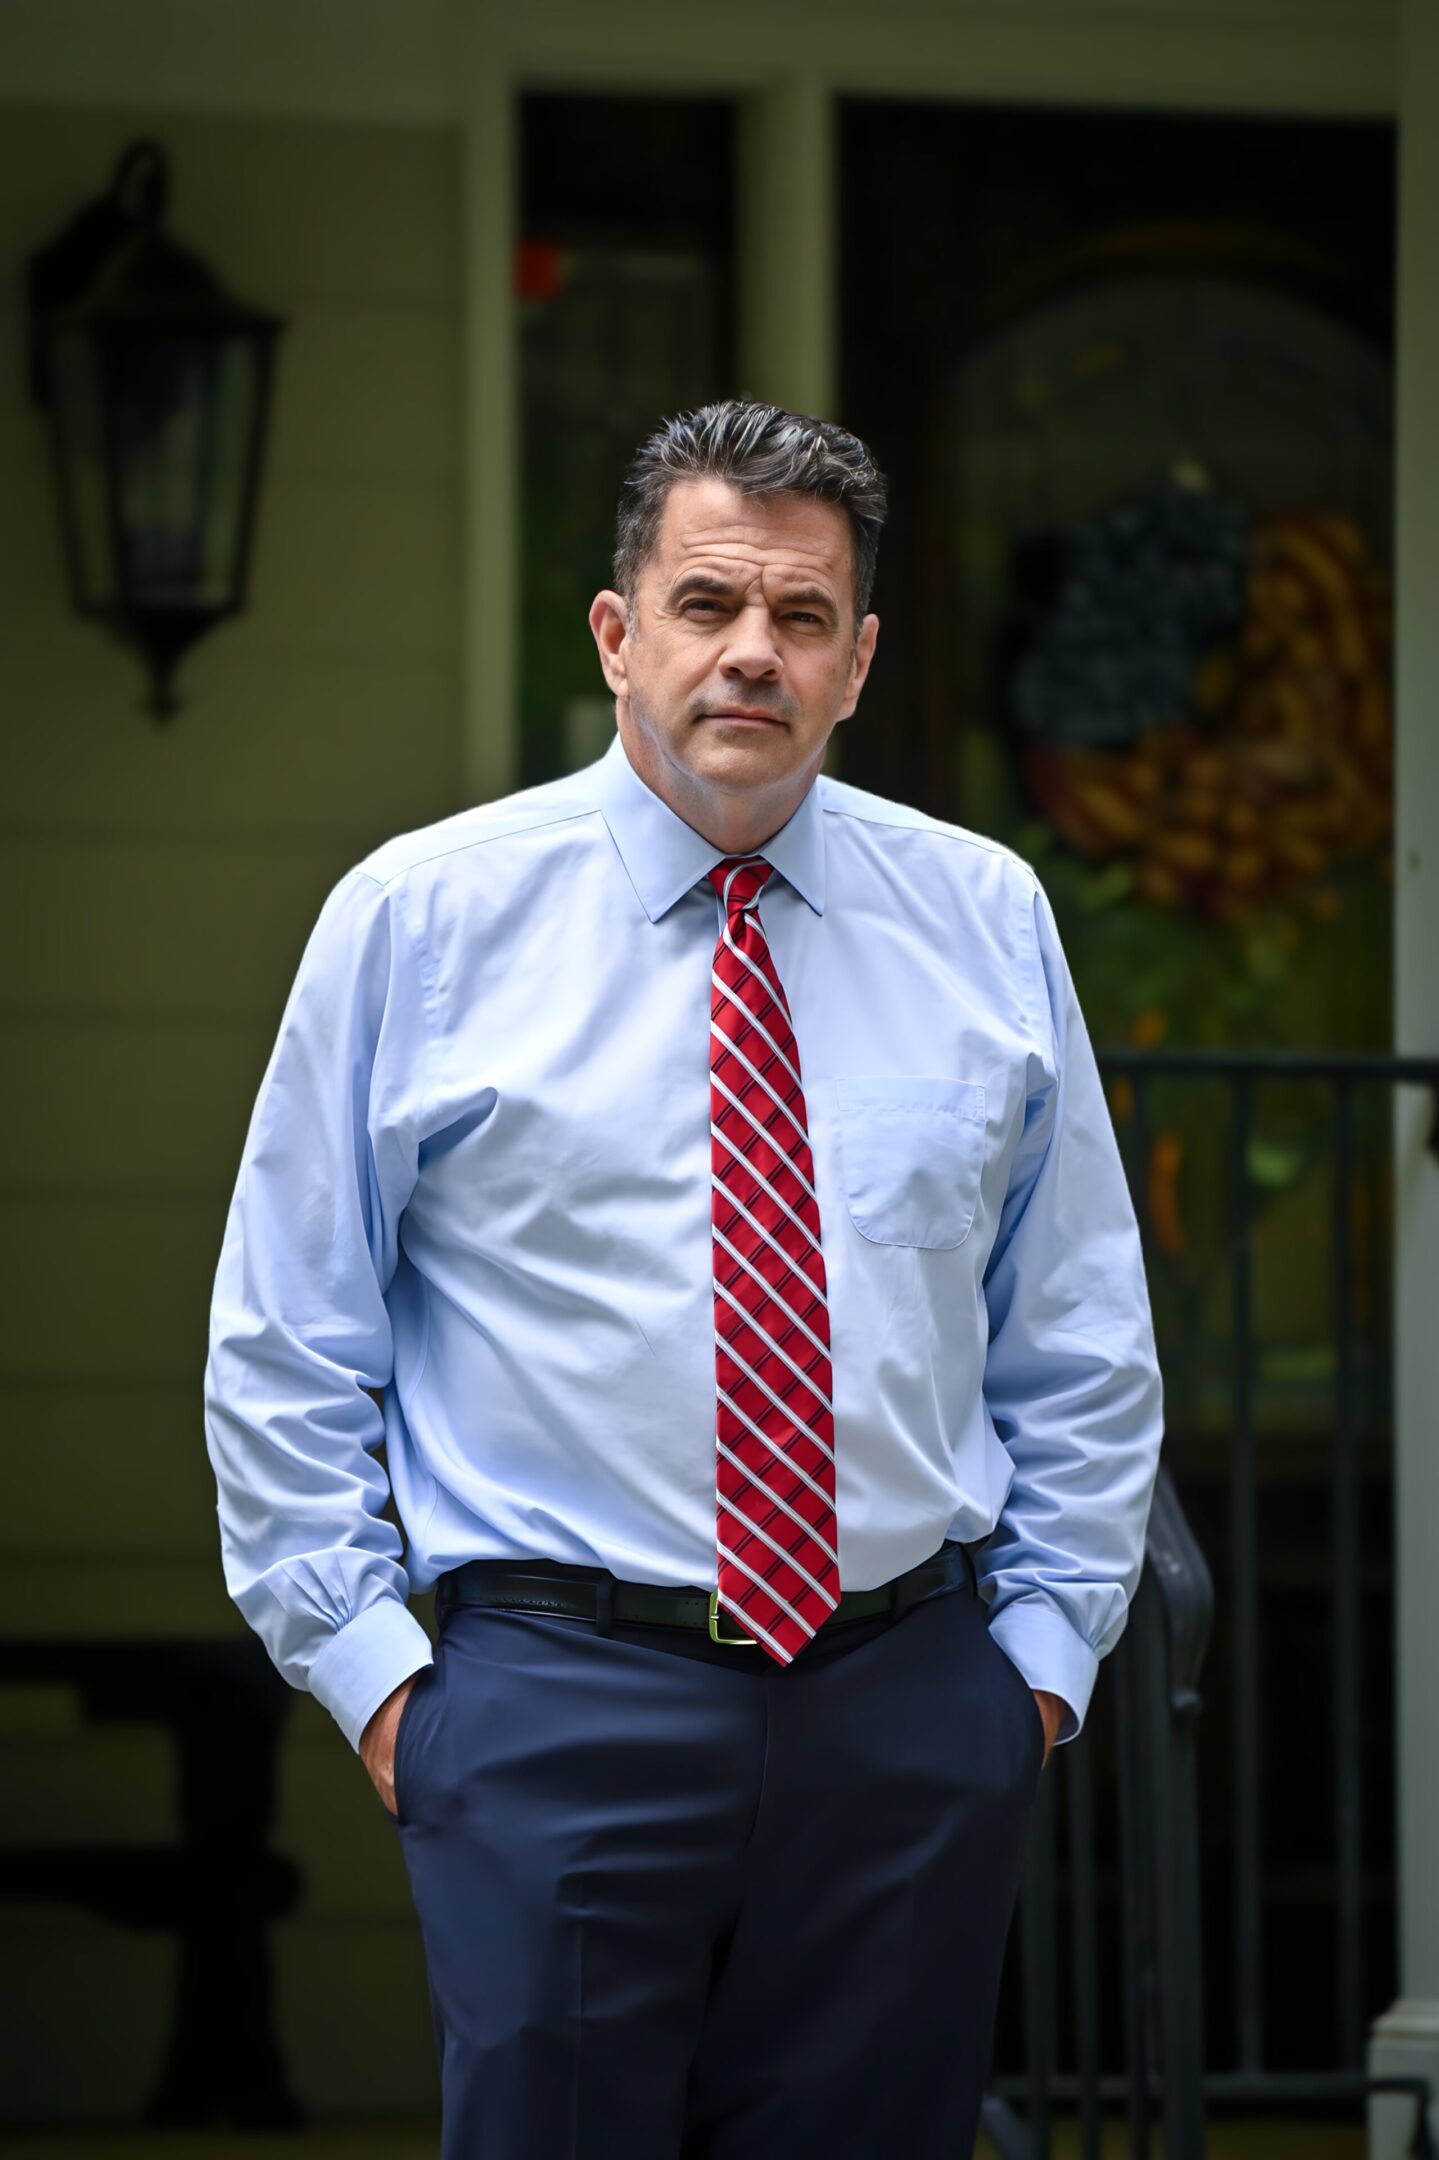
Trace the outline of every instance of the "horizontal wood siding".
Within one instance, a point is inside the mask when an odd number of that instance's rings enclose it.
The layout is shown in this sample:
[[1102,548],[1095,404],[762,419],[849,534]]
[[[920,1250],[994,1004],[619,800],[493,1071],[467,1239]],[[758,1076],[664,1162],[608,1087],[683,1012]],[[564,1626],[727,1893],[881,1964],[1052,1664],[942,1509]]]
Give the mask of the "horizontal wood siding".
[[[451,130],[0,106],[0,822],[9,933],[0,996],[0,1231],[7,1262],[0,1353],[12,1469],[0,1541],[0,1635],[121,1639],[245,1634],[224,1586],[200,1396],[210,1291],[244,1132],[296,963],[326,890],[372,844],[461,807],[460,143]],[[153,131],[173,156],[172,228],[243,298],[286,315],[248,612],[201,641],[179,670],[184,709],[162,729],[142,712],[139,660],[70,612],[42,417],[25,399],[24,258],[107,183],[124,143]],[[352,1751],[318,1704],[294,1694],[282,1759],[276,1842],[304,1871],[302,1908],[275,1931],[277,1990],[290,2069],[302,2100],[320,2113],[423,2111],[434,2102],[434,2055],[421,1954],[397,1838]],[[78,2120],[133,2115],[157,2073],[174,2001],[175,1946],[39,1900],[0,1908],[0,1956],[26,1983],[8,1992],[0,2081],[3,2116]],[[11,1845],[166,1841],[179,1803],[171,1748],[156,1728],[88,1723],[71,1691],[0,1688],[0,1842]]]

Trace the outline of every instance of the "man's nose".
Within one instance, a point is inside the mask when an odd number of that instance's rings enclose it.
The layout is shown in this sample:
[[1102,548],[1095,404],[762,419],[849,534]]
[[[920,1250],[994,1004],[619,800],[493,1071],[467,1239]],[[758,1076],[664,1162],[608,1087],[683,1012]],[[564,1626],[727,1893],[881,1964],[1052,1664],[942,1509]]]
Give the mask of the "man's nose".
[[778,674],[783,664],[772,616],[767,605],[751,603],[740,608],[734,617],[721,664],[722,668],[732,668],[748,674]]

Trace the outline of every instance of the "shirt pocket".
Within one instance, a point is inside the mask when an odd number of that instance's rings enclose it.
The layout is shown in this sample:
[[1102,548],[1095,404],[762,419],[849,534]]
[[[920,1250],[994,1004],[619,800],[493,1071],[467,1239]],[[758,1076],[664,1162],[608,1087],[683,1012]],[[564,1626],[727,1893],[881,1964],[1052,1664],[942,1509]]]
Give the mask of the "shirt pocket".
[[979,1085],[943,1078],[836,1078],[842,1180],[855,1229],[874,1243],[949,1250],[962,1243],[972,1226],[978,1202],[986,1141],[985,1090]]

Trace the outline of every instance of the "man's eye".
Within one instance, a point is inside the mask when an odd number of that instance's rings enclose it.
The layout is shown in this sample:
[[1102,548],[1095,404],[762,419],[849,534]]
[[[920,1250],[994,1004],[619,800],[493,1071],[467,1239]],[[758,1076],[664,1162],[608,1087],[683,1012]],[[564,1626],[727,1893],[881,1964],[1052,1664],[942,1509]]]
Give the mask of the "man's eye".
[[822,619],[815,614],[805,611],[794,611],[790,619],[811,623],[820,624]]
[[721,603],[711,598],[696,598],[685,603],[686,611],[696,608],[718,608]]

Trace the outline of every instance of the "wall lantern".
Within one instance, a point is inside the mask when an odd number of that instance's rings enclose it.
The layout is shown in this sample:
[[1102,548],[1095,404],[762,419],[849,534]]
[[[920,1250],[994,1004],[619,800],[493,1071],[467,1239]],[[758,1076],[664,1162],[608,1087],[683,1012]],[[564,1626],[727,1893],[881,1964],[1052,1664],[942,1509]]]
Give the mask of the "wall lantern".
[[197,256],[176,246],[160,229],[170,198],[169,160],[160,144],[149,139],[131,142],[119,160],[109,192],[81,209],[48,247],[30,256],[30,394],[47,409],[67,569],[75,608],[145,655],[153,687],[144,708],[161,721],[179,709],[171,678],[181,654],[217,622],[244,609],[276,339],[285,322],[238,304]]

